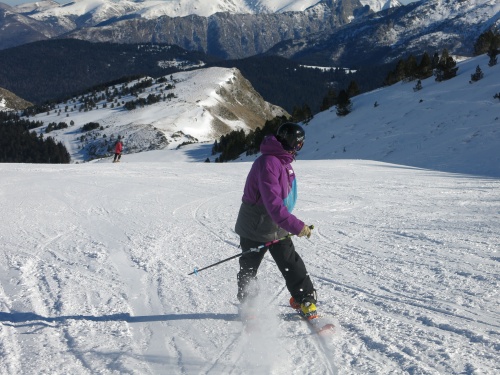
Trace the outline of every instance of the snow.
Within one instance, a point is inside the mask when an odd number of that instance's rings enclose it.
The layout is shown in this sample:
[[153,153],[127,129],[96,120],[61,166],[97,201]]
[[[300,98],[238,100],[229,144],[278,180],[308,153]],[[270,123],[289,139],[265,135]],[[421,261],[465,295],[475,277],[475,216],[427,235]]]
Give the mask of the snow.
[[397,7],[402,5],[400,1],[396,0],[360,0],[360,3],[364,6],[368,5],[374,12],[379,12],[379,11],[391,8]]
[[170,0],[148,0],[144,1],[132,0],[77,0],[60,6],[56,3],[51,7],[44,7],[32,17],[43,20],[50,17],[79,16],[91,12],[96,20],[104,20],[112,16],[128,14],[139,14],[145,18],[151,19],[166,15],[172,17],[182,17],[194,14],[207,17],[217,12],[246,13],[252,14],[257,13],[275,13],[289,11],[302,11],[317,4],[320,0],[263,0],[257,1],[235,0],[228,1],[224,0],[213,1],[199,0],[184,0],[180,1]]
[[[213,0],[209,1],[203,0],[148,0],[144,1],[136,0],[77,0],[60,5],[54,2],[44,2],[38,8],[32,5],[18,6],[19,11],[28,11],[36,8],[38,12],[32,16],[40,21],[51,17],[80,16],[90,12],[97,23],[113,16],[129,14],[138,14],[144,18],[151,19],[166,15],[172,17],[182,17],[194,14],[206,17],[218,12],[244,13],[248,14],[294,12],[300,12],[320,4],[320,0],[229,0]],[[372,0],[363,0],[360,4],[369,6],[375,11],[401,5],[396,1]]]
[[289,296],[273,261],[267,255],[259,273],[268,317],[259,331],[248,335],[238,320],[236,301],[236,259],[188,277],[194,267],[205,266],[238,253],[234,224],[249,163],[215,164],[155,161],[144,153],[125,156],[121,164],[99,163],[66,166],[1,164],[2,213],[0,246],[0,374],[50,373],[55,374],[127,373],[144,374],[303,374],[400,373],[441,374],[448,373],[495,374],[498,369],[499,302],[498,297],[498,270],[500,239],[500,181],[368,161],[350,160],[296,161],[295,167],[299,180],[300,195],[296,215],[315,227],[311,240],[295,239],[296,248],[303,257],[319,294],[318,308],[338,321],[339,331],[332,337],[313,336],[304,322],[296,321],[287,303]]
[[[425,374],[496,374],[500,371],[498,350],[500,330],[499,287],[500,210],[499,131],[500,102],[492,96],[500,91],[499,66],[488,68],[485,55],[460,63],[459,76],[447,82],[422,81],[424,89],[413,93],[415,82],[398,84],[353,98],[353,112],[342,119],[329,110],[318,115],[306,126],[306,143],[294,166],[298,178],[299,198],[294,214],[315,227],[311,239],[293,238],[319,294],[318,309],[338,326],[334,336],[316,336],[287,306],[289,296],[277,267],[267,254],[259,272],[263,317],[259,330],[247,333],[239,320],[236,299],[237,259],[192,275],[187,273],[239,253],[238,238],[233,229],[246,177],[255,156],[243,157],[238,163],[202,163],[210,152],[210,143],[124,155],[121,163],[113,164],[110,158],[71,165],[0,164],[0,204],[2,208],[0,235],[0,374]],[[486,78],[469,85],[470,74],[479,63]]]

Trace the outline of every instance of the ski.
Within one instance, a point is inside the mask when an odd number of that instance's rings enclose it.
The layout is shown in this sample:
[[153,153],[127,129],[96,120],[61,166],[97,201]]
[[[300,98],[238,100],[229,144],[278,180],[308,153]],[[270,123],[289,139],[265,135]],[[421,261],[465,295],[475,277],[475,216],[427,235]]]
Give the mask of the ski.
[[326,317],[320,314],[314,318],[310,318],[306,317],[300,308],[295,310],[297,313],[303,320],[307,322],[314,333],[321,335],[329,335],[335,333],[335,325],[330,322]]

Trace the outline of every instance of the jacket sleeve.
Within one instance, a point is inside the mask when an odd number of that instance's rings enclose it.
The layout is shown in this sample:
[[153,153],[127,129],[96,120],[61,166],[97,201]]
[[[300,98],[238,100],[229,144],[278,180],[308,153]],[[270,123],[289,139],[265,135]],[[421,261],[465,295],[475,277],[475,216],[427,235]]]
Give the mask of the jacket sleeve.
[[305,224],[289,212],[283,202],[281,186],[279,179],[281,170],[281,165],[267,161],[261,171],[259,181],[259,189],[262,201],[269,215],[275,223],[282,228],[295,235],[299,234]]

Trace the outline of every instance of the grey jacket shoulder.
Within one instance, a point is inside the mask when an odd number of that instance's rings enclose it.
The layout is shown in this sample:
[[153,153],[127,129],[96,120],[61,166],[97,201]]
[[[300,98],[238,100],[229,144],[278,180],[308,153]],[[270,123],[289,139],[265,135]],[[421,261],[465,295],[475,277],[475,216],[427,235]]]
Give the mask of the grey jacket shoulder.
[[235,231],[239,236],[259,242],[266,242],[278,239],[285,236],[289,233],[277,225],[268,214],[265,206],[256,204],[254,205],[242,202],[238,215],[235,227]]

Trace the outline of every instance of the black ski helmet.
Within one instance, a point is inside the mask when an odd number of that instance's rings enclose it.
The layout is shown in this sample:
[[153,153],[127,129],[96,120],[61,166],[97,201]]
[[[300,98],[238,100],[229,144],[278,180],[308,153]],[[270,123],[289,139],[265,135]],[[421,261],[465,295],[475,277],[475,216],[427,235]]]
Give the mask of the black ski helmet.
[[303,128],[299,125],[295,123],[288,122],[283,124],[279,127],[276,135],[278,140],[280,141],[286,151],[290,151],[297,152],[302,148],[305,138],[305,132]]

